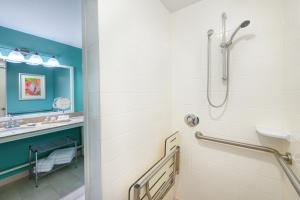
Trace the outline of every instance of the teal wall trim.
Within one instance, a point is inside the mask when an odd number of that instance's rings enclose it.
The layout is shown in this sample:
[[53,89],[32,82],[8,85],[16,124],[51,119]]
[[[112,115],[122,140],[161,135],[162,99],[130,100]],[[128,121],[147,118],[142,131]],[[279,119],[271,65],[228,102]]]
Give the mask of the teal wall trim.
[[[81,145],[81,128],[73,128],[75,129],[71,129],[59,132],[44,135],[15,141],[1,144],[0,147],[0,171],[3,171],[17,166],[20,165],[28,163],[29,147],[31,145],[38,144],[42,144],[46,143],[50,141],[54,141],[60,138],[68,137],[72,137],[78,141],[78,145]],[[23,171],[27,169],[28,168],[24,168],[4,175],[0,176],[0,180],[5,178]]]
[[[0,47],[9,48],[13,49],[16,48],[26,48],[33,52],[37,52],[45,55],[52,56],[56,56],[60,63],[64,65],[73,66],[74,68],[74,86],[75,112],[83,112],[83,95],[82,72],[82,49],[71,46],[39,37],[25,33],[10,29],[0,26]],[[3,52],[2,51],[3,55],[7,55],[8,52]]]
[[[54,84],[53,82],[54,78],[54,74],[52,69],[50,68],[35,66],[34,67],[23,63],[19,64],[11,63],[7,63],[7,83],[6,88],[7,86],[7,112],[14,115],[16,114],[20,114],[37,112],[48,111],[53,111],[52,107],[54,96]],[[36,100],[27,100],[23,101],[19,99],[19,73],[42,75],[46,76],[45,77],[46,87],[46,99]]]

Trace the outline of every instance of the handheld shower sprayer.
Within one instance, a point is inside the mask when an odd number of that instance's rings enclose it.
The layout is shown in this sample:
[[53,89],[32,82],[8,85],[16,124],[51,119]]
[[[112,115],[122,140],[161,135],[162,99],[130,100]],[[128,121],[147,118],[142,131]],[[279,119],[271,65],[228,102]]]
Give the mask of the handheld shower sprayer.
[[233,42],[233,40],[236,35],[241,29],[245,28],[250,25],[250,20],[246,20],[242,22],[235,30],[232,34],[230,38],[227,42],[222,42],[220,46],[223,48],[227,48],[231,46]]
[[229,94],[229,54],[230,48],[229,48],[232,44],[235,37],[239,31],[240,30],[248,26],[249,26],[250,22],[251,21],[247,20],[244,21],[235,29],[230,38],[227,42],[226,37],[226,21],[227,17],[226,13],[222,13],[222,44],[221,42],[220,46],[222,49],[223,63],[222,68],[223,66],[223,74],[222,78],[224,82],[225,84],[226,82],[226,92],[224,100],[219,104],[215,104],[211,101],[210,92],[210,78],[211,58],[211,37],[214,33],[214,30],[210,29],[207,33],[208,37],[207,56],[207,99],[209,103],[209,105],[215,108],[219,108],[225,105],[227,101]]

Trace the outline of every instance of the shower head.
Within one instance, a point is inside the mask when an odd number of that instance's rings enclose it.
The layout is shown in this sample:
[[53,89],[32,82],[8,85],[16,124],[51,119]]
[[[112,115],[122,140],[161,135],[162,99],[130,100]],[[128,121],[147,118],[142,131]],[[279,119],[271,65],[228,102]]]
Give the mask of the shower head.
[[231,36],[229,41],[226,43],[230,46],[231,45],[234,38],[240,29],[244,28],[250,25],[250,20],[246,20],[242,22],[235,30]]
[[250,26],[250,20],[245,20],[245,21],[241,23],[240,28],[244,28],[248,26],[249,24]]
[[234,38],[239,31],[241,29],[246,27],[250,25],[250,20],[246,20],[242,22],[235,30],[231,36],[228,42],[225,43],[225,42],[221,44],[221,47],[224,48],[229,48],[227,47],[231,46],[232,43]]

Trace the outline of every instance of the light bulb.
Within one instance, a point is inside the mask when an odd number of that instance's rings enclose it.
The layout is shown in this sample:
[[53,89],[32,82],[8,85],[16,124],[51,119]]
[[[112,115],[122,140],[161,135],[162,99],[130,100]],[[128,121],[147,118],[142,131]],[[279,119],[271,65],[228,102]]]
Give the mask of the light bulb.
[[41,57],[38,53],[36,53],[32,55],[31,56],[29,59],[26,63],[30,65],[40,65],[44,62],[43,61]]
[[57,59],[53,56],[51,59],[50,57],[46,63],[44,63],[44,66],[49,67],[56,67],[60,65]]
[[13,63],[20,63],[24,62],[25,59],[21,52],[17,49],[14,49],[16,50],[10,52],[7,58],[7,61]]

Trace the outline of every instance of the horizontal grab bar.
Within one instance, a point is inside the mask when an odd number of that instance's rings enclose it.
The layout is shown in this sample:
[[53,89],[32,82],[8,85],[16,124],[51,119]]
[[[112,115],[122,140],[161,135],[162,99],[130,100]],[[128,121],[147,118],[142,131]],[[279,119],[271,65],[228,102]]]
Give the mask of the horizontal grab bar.
[[205,136],[200,132],[196,132],[195,135],[195,136],[197,139],[201,139],[224,144],[236,146],[244,148],[250,149],[267,152],[279,155],[286,161],[290,164],[292,164],[292,160],[291,155],[290,153],[286,153],[285,155],[281,154],[275,149],[268,147],[256,145],[245,143],[238,142],[234,141],[227,140],[213,137]]
[[213,137],[205,136],[200,132],[196,132],[195,135],[196,138],[201,140],[206,140],[218,143],[220,143],[235,146],[254,150],[266,152],[271,153],[274,155],[277,161],[282,168],[285,173],[296,191],[299,197],[300,197],[300,181],[289,166],[286,164],[292,164],[292,158],[290,153],[282,154],[281,154],[275,149],[268,147],[239,142],[223,139]]

